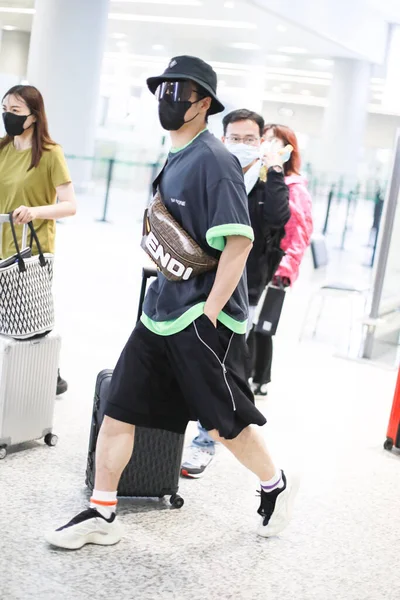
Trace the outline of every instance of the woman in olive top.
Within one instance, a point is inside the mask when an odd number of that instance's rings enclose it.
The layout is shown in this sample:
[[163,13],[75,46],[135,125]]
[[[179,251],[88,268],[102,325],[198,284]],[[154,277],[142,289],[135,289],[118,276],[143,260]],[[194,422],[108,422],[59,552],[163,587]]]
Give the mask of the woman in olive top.
[[[6,136],[0,140],[0,213],[8,213],[14,210],[14,220],[16,224],[24,224],[33,221],[44,252],[54,253],[55,243],[56,219],[74,215],[76,211],[76,200],[71,179],[62,149],[51,138],[48,131],[48,124],[42,95],[35,87],[27,85],[19,85],[10,89],[3,98],[3,118]],[[2,246],[0,243],[0,257],[5,258],[15,253],[10,226],[3,226]],[[58,375],[57,393],[64,393],[67,388],[66,382]]]

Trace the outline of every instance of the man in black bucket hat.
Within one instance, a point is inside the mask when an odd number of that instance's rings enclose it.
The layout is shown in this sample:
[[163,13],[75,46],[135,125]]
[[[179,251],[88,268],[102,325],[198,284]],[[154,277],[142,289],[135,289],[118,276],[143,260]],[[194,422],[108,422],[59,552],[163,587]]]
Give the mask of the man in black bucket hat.
[[[146,83],[151,91],[154,95],[160,85],[167,82],[178,83],[184,83],[190,81],[196,83],[201,89],[203,94],[211,97],[211,104],[207,114],[212,115],[223,111],[224,107],[217,97],[216,93],[217,85],[217,77],[215,72],[210,65],[198,58],[189,56],[180,56],[172,59],[162,75],[149,78]],[[175,87],[178,89],[179,85]]]
[[[245,374],[245,337],[248,313],[247,284],[243,273],[253,238],[248,211],[248,201],[240,162],[206,129],[207,115],[222,112],[223,106],[216,94],[217,76],[208,64],[196,57],[181,56],[172,59],[162,75],[148,79],[149,90],[157,97],[160,122],[170,132],[172,145],[166,164],[153,185],[158,188],[164,207],[177,223],[218,266],[189,278],[171,279],[166,272],[168,252],[161,247],[165,240],[153,239],[149,247],[155,258],[160,258],[164,268],[147,292],[140,323],[136,326],[121,355],[111,380],[108,402],[96,449],[96,478],[90,507],[63,527],[46,535],[47,542],[58,547],[77,549],[88,543],[111,545],[120,541],[122,533],[116,514],[117,490],[120,477],[132,454],[136,426],[156,428],[184,434],[189,420],[199,420],[213,438],[227,447],[240,462],[260,478],[261,492],[259,535],[266,537],[278,534],[289,523],[297,482],[275,467],[266,449],[262,436],[251,425],[265,425],[265,418],[256,408]],[[183,247],[174,247],[176,257],[184,252]]]

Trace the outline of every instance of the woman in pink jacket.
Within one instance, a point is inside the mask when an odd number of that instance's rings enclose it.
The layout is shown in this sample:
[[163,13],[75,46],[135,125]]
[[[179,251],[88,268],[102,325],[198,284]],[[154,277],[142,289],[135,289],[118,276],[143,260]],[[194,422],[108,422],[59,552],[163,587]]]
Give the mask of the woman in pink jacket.
[[[270,125],[265,126],[264,135],[267,142],[278,138],[284,147],[289,144],[293,147],[290,157],[284,164],[285,182],[289,189],[289,201],[291,216],[285,227],[285,236],[281,243],[281,247],[286,253],[282,260],[273,280],[274,285],[286,287],[292,286],[298,277],[300,265],[305,252],[309,244],[313,228],[312,213],[312,200],[307,188],[307,181],[300,173],[301,159],[298,147],[298,143],[295,133],[288,127],[281,125]],[[273,352],[272,337],[261,333],[255,333],[255,355],[253,377],[253,390],[255,395],[267,396],[267,385],[271,380],[271,368]]]

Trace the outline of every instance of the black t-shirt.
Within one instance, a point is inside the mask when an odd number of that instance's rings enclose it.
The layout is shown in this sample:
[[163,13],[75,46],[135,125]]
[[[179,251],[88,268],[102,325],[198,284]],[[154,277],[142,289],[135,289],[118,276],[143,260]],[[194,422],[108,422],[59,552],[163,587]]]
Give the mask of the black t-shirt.
[[[204,250],[211,255],[219,257],[225,245],[225,237],[231,235],[241,235],[253,240],[253,235],[248,210],[248,200],[244,184],[243,175],[239,161],[206,129],[183,148],[169,153],[167,163],[162,174],[159,186],[162,198],[169,212]],[[203,313],[204,305],[214,284],[216,271],[203,274],[185,281],[171,282],[159,273],[157,279],[150,287],[145,300],[142,318],[144,325],[154,332],[163,335],[170,335],[182,330]],[[218,317],[222,323],[237,333],[245,333],[248,308],[248,301],[246,277],[244,273],[232,296]]]

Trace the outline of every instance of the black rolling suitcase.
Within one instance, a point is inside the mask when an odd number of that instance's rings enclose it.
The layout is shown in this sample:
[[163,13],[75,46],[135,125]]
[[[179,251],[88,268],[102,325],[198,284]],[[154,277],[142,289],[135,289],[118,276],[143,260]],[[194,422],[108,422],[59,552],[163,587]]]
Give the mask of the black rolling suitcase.
[[[118,495],[126,497],[163,497],[170,494],[170,502],[174,508],[181,508],[184,503],[183,499],[177,494],[178,490],[184,439],[184,435],[162,430],[136,427],[134,449],[131,459],[122,475],[118,489]],[[103,370],[98,375],[96,384],[86,474],[86,484],[91,490],[94,486],[95,468],[95,455],[97,439],[104,414],[112,374],[112,370]],[[142,306],[146,290],[147,280],[158,273],[153,269],[143,269],[143,277],[140,297],[138,318],[140,318]]]

